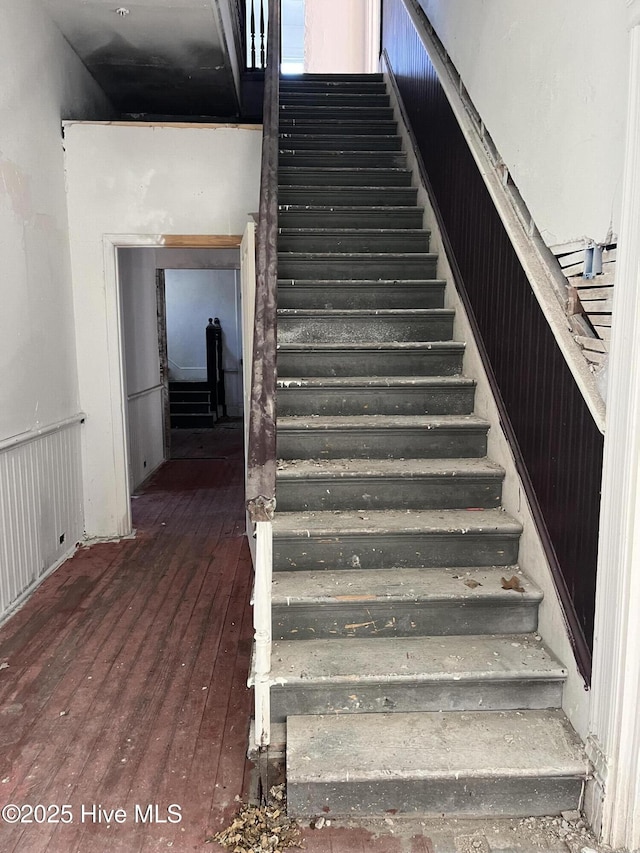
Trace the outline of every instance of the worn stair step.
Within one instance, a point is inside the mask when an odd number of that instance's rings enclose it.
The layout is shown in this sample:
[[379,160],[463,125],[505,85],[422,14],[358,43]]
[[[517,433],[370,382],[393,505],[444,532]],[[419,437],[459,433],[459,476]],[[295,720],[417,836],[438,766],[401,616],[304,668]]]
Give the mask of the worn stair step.
[[279,309],[277,313],[278,319],[278,343],[314,342],[385,341],[392,342],[415,341],[441,341],[450,339],[453,331],[454,310],[448,309],[420,309],[409,311],[398,309],[385,309],[373,310],[359,309],[337,310],[317,310]]
[[282,77],[279,83],[280,93],[301,91],[310,92],[378,93],[376,92],[386,93],[385,83],[381,80],[370,81],[345,79],[336,81],[327,79],[307,80],[287,77]]
[[279,205],[307,205],[311,206],[338,207],[343,206],[350,207],[368,205],[375,207],[387,207],[408,206],[416,203],[417,197],[417,188],[408,186],[401,187],[355,186],[292,186],[280,185],[278,192],[278,199]]
[[194,401],[176,401],[172,399],[170,401],[170,414],[197,413],[209,413],[209,404],[208,400],[200,402]]
[[458,416],[407,416],[362,415],[346,417],[342,416],[304,418],[282,417],[277,420],[277,457],[284,459],[389,458],[432,458],[481,457],[486,455],[488,423],[474,415]]
[[278,278],[301,279],[342,279],[347,280],[376,279],[394,279],[403,280],[436,278],[438,254],[421,252],[278,252]]
[[191,413],[185,414],[178,414],[172,413],[170,417],[171,428],[186,429],[208,428],[213,427],[217,419],[213,413],[205,414],[204,413],[198,414]]
[[444,296],[446,284],[444,280],[431,279],[427,280],[384,281],[362,280],[345,282],[338,280],[279,280],[278,285],[278,304],[279,308],[312,309],[418,309],[440,308],[444,307]]
[[392,223],[394,228],[422,229],[423,225],[423,217],[424,209],[416,206],[394,207],[390,206],[370,207],[287,205],[280,205],[278,216],[279,227],[330,228],[383,228]]
[[342,90],[330,90],[286,89],[280,91],[279,103],[281,107],[291,106],[314,107],[356,107],[360,108],[371,107],[389,107],[389,97],[387,93],[382,91],[365,92],[361,91],[349,92]]
[[367,136],[376,135],[394,135],[397,131],[397,122],[393,120],[385,120],[381,119],[367,120],[362,119],[356,120],[341,118],[336,119],[320,118],[294,118],[280,115],[279,120],[279,134],[290,133],[299,133],[307,135],[338,136],[362,135]]
[[170,398],[171,402],[189,402],[198,403],[202,402],[209,403],[209,391],[192,391],[170,390]]
[[416,711],[509,710],[557,708],[561,706],[566,670],[533,634],[490,635],[366,638],[342,638],[276,641],[272,646],[271,689],[270,695],[272,722],[283,722],[290,716],[317,714],[403,713]]
[[392,107],[387,105],[377,106],[317,106],[291,105],[280,103],[279,108],[280,121],[298,121],[302,119],[311,119],[318,122],[325,121],[340,121],[344,120],[350,123],[354,123],[359,121],[366,122],[392,121],[394,115]]
[[428,231],[420,229],[410,229],[324,228],[287,228],[281,227],[278,234],[278,249],[282,252],[297,252],[344,253],[361,252],[428,253],[430,236]]
[[277,385],[277,410],[279,416],[352,415],[412,415],[435,414],[469,414],[473,411],[476,382],[463,376],[441,377],[407,376],[403,377],[318,377],[308,378],[280,376]]
[[291,816],[417,813],[428,815],[458,815],[514,817],[555,814],[579,808],[583,784],[590,770],[580,741],[561,710],[532,710],[528,711],[457,711],[396,714],[293,716],[287,720],[287,809]]
[[293,75],[288,75],[282,79],[281,83],[285,85],[300,85],[318,83],[324,83],[332,85],[349,84],[383,84],[384,80],[383,74],[378,72],[370,73],[344,73],[322,72],[305,72],[305,73]]
[[400,136],[394,134],[384,135],[369,134],[365,136],[361,135],[347,135],[331,136],[318,134],[290,133],[280,133],[280,148],[289,151],[302,152],[300,151],[317,152],[323,155],[329,151],[352,152],[360,151],[381,153],[385,151],[400,152],[402,148],[402,140]]
[[407,168],[352,168],[301,166],[285,166],[280,168],[278,178],[280,184],[287,187],[300,186],[306,187],[319,186],[332,186],[340,193],[339,187],[411,187],[412,173]]
[[443,342],[431,342],[339,343],[279,344],[277,354],[278,372],[282,375],[291,375],[297,372],[308,376],[346,376],[355,374],[362,376],[403,375],[458,375],[461,371],[465,346],[463,342],[447,341]]
[[520,523],[501,510],[379,510],[332,512],[323,511],[277,512],[273,524],[273,571],[362,568],[373,569],[400,567],[432,568],[438,566],[506,566],[517,562],[520,535],[522,531]]
[[279,153],[279,164],[280,168],[291,167],[318,168],[349,168],[353,169],[372,168],[406,168],[406,154],[397,151],[331,150],[310,151],[305,149],[295,150],[281,145]]
[[391,460],[336,459],[330,460],[280,460],[277,472],[277,505],[279,511],[363,510],[420,508],[445,509],[476,507],[493,508],[500,506],[504,470],[485,459],[413,459]]
[[[402,637],[527,633],[537,630],[538,608],[543,594],[514,566],[506,567],[421,569],[393,567],[387,570],[365,571],[357,569],[343,570],[274,572],[272,594],[273,636],[276,640],[304,641],[312,639],[348,639],[356,643],[361,637],[375,640]],[[525,593],[502,589],[501,578],[508,568],[508,577],[518,575]],[[465,581],[478,583],[475,587],[468,586]]]

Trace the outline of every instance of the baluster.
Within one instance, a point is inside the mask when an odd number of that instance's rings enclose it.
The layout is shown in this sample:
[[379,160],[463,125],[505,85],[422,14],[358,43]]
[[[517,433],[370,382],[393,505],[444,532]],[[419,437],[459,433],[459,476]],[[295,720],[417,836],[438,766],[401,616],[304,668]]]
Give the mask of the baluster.
[[255,19],[254,0],[251,0],[250,17],[250,67],[251,69],[255,69],[256,65],[256,56],[255,33]]
[[264,0],[261,0],[260,5],[260,66],[263,70],[266,66],[265,55],[265,27],[264,4]]

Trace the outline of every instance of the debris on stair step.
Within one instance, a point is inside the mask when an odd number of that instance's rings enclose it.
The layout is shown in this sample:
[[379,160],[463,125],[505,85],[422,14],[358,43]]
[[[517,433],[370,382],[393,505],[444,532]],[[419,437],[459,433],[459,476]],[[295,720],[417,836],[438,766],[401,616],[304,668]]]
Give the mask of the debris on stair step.
[[207,844],[215,842],[234,853],[280,853],[286,849],[301,848],[301,834],[296,822],[287,817],[284,784],[271,789],[271,804],[261,806],[243,805],[228,827],[205,840]]

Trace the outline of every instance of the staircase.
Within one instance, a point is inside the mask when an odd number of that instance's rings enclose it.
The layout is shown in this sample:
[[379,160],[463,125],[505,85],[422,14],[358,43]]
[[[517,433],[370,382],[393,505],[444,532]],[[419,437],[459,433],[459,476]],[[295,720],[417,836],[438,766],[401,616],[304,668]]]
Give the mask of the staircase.
[[286,724],[288,810],[295,816],[403,813],[525,816],[578,808],[587,767],[580,742],[560,709],[565,671],[536,634],[540,592],[517,565],[521,525],[501,508],[502,469],[486,457],[488,423],[474,414],[475,382],[462,374],[463,343],[452,340],[454,312],[444,307],[445,281],[437,279],[437,256],[429,251],[429,240],[382,76],[309,75],[281,81],[280,116],[277,433],[278,437],[277,511],[274,522],[272,720]]
[[209,387],[206,382],[190,381],[170,381],[169,386],[170,418],[171,428],[185,429],[210,428],[214,426],[217,419],[214,413],[210,411],[210,398]]

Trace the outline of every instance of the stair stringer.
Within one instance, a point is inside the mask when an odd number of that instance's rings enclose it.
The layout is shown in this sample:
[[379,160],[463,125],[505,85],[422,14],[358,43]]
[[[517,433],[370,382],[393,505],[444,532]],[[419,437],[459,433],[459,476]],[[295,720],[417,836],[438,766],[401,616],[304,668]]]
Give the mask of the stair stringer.
[[474,413],[491,424],[488,435],[487,457],[504,468],[505,473],[502,495],[502,508],[522,524],[518,562],[525,573],[542,591],[544,596],[539,609],[538,631],[549,648],[566,667],[567,677],[563,691],[562,708],[577,733],[584,741],[588,735],[589,694],[577,663],[559,596],[527,495],[517,470],[514,452],[503,430],[499,412],[482,359],[475,333],[454,283],[452,268],[428,191],[421,179],[423,165],[414,147],[412,136],[405,123],[399,95],[393,77],[383,63],[382,70],[407,159],[407,166],[412,172],[414,185],[417,189],[417,204],[424,207],[423,227],[431,233],[430,251],[438,257],[436,277],[447,282],[445,290],[445,307],[455,310],[453,339],[466,341],[463,362],[463,374],[477,381]]

